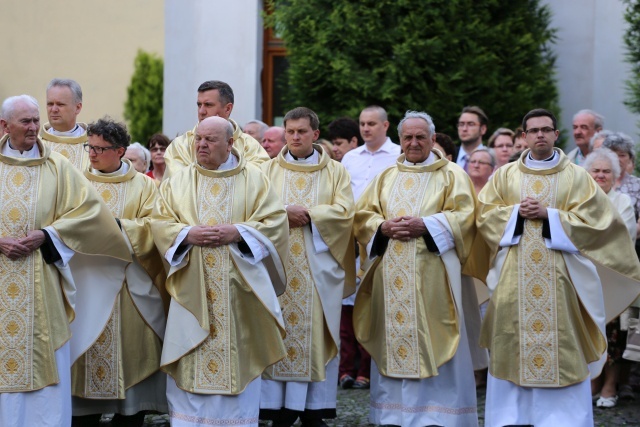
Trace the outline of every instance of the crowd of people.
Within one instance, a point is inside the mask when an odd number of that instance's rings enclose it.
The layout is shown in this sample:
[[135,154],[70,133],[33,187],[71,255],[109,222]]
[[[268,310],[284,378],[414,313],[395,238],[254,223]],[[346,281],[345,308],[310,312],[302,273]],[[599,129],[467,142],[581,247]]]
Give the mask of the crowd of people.
[[145,145],[132,142],[125,126],[106,116],[87,125],[76,120],[82,109],[81,85],[70,79],[52,79],[46,90],[48,122],[40,126],[39,103],[28,94],[6,98],[0,111],[0,207],[0,426],[97,426],[103,414],[113,414],[112,425],[141,426],[147,413],[168,413],[172,426],[246,425],[323,426],[336,415],[337,388],[370,389],[370,423],[382,426],[478,426],[476,387],[486,381],[485,426],[593,426],[593,405],[612,408],[629,390],[629,364],[623,357],[630,320],[639,319],[635,300],[640,293],[640,265],[634,246],[640,230],[640,179],[634,176],[635,144],[626,134],[604,130],[603,117],[591,110],[579,111],[572,122],[576,149],[566,154],[555,145],[560,135],[554,113],[540,108],[526,112],[519,129],[498,128],[484,144],[490,120],[479,106],[464,106],[457,122],[459,149],[448,134],[437,133],[430,114],[408,110],[397,126],[398,143],[393,143],[384,107],[364,106],[357,121],[343,116],[329,123],[327,139],[320,140],[320,120],[310,108],[298,107],[287,112],[280,128],[253,119],[242,128],[230,117],[235,103],[232,87],[221,81],[206,81],[197,88],[197,125],[172,141],[155,133]]

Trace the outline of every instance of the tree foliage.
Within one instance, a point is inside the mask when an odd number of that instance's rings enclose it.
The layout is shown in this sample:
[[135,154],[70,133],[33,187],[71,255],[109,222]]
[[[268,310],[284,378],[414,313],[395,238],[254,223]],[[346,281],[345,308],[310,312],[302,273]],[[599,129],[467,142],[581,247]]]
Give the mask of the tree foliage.
[[631,77],[627,82],[627,98],[624,103],[633,113],[640,113],[640,3],[636,0],[625,0],[626,8],[624,17],[629,25],[624,36],[624,40],[627,47],[627,61],[631,66]]
[[272,13],[266,16],[267,24],[273,26],[285,42],[289,57],[287,107],[304,105],[315,110],[324,124],[341,115],[357,117],[364,106],[372,104],[382,105],[388,111],[392,124],[397,123],[407,109],[426,111],[433,117],[438,130],[457,137],[455,125],[462,107],[466,105],[480,105],[489,116],[491,130],[501,126],[515,128],[529,109],[540,107],[559,112],[558,95],[553,68],[555,57],[551,50],[556,32],[550,28],[550,11],[537,0],[361,0],[286,0],[267,3]]
[[134,72],[129,86],[127,90],[127,99],[125,103],[124,116],[128,123],[129,131],[133,141],[138,141],[144,145],[153,134],[162,131],[163,99],[163,60],[159,56],[139,50],[134,61]]

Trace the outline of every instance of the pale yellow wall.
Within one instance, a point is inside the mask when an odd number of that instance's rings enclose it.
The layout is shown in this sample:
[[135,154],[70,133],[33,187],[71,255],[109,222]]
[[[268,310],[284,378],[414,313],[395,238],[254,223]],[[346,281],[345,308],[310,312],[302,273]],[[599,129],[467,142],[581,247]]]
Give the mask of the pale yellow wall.
[[117,120],[122,120],[126,91],[133,72],[133,62],[138,48],[163,56],[164,46],[164,1],[158,0],[0,0],[0,98],[26,93],[36,97],[40,104],[41,121],[46,123],[45,94],[46,86],[53,77],[76,79],[83,88],[83,109],[79,117],[80,121],[89,122],[108,114]]

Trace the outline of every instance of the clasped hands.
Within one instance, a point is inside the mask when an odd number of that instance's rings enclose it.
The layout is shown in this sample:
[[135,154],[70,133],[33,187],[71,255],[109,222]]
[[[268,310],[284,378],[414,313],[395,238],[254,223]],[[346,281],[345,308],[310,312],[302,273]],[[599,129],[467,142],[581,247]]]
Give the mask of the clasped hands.
[[10,237],[0,238],[0,252],[11,260],[15,260],[27,256],[40,247],[44,243],[45,239],[44,231],[40,230],[33,230],[28,232],[26,236],[21,238],[12,238]]
[[203,225],[193,226],[189,231],[186,237],[185,243],[197,246],[218,247],[241,241],[241,236],[238,230],[235,226],[228,224],[224,224],[222,225],[209,226]]
[[522,200],[519,209],[519,213],[523,218],[528,219],[548,219],[548,214],[547,207],[541,204],[539,200],[530,197],[526,197],[526,198]]
[[382,222],[381,229],[382,234],[392,239],[403,241],[408,241],[411,239],[417,238],[427,233],[427,229],[422,218],[409,216],[401,216]]
[[311,220],[310,215],[309,217],[308,209],[302,206],[296,205],[288,205],[286,208],[288,219],[290,229],[304,226],[308,224]]

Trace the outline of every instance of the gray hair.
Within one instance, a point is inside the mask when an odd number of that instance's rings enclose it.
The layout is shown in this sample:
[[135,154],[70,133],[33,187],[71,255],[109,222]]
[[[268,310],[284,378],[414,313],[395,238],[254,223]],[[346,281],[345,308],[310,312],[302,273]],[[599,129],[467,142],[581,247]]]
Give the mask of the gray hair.
[[627,135],[621,132],[613,132],[606,137],[603,143],[603,147],[605,147],[613,151],[619,151],[627,153],[633,161],[635,158],[635,145],[633,140]]
[[245,127],[250,124],[254,124],[254,123],[259,125],[259,131],[260,137],[261,139],[264,133],[269,127],[267,124],[262,121],[255,119],[257,120],[252,120],[247,122],[245,125]]
[[147,171],[148,170],[150,166],[151,157],[148,149],[138,142],[133,142],[135,143],[130,144],[127,150],[134,150],[138,151],[138,152],[144,161],[146,166]]
[[494,149],[490,148],[487,148],[481,145],[479,148],[474,149],[468,158],[470,160],[474,153],[483,152],[488,154],[490,158],[490,163],[493,168],[495,168],[496,164]]
[[604,126],[604,116],[592,110],[588,109],[583,109],[574,114],[573,119],[574,120],[579,115],[584,115],[582,114],[591,115],[594,119],[594,125],[596,129],[602,129]]
[[33,104],[36,108],[40,109],[38,103],[36,99],[30,95],[22,94],[23,95],[14,96],[6,98],[3,102],[0,111],[0,116],[6,121],[11,119],[16,106],[20,102],[25,102]]
[[593,150],[594,144],[596,140],[601,138],[605,139],[614,132],[604,129],[600,131],[595,133],[592,137],[589,142],[589,146],[590,150]]
[[47,87],[47,91],[53,87],[66,87],[70,89],[72,93],[74,98],[74,102],[77,104],[82,102],[82,90],[79,84],[75,80],[69,79],[65,79],[53,78],[49,83]]
[[398,135],[401,139],[402,135],[402,126],[406,120],[415,118],[424,120],[427,124],[429,129],[429,136],[435,135],[435,126],[431,117],[431,116],[424,112],[413,111],[411,110],[407,110],[403,119],[399,122],[397,130],[398,130]]
[[582,166],[589,172],[590,172],[594,162],[601,160],[607,161],[610,163],[613,176],[614,180],[618,179],[621,173],[621,169],[619,161],[617,156],[614,152],[607,148],[602,147],[590,153],[586,158]]

